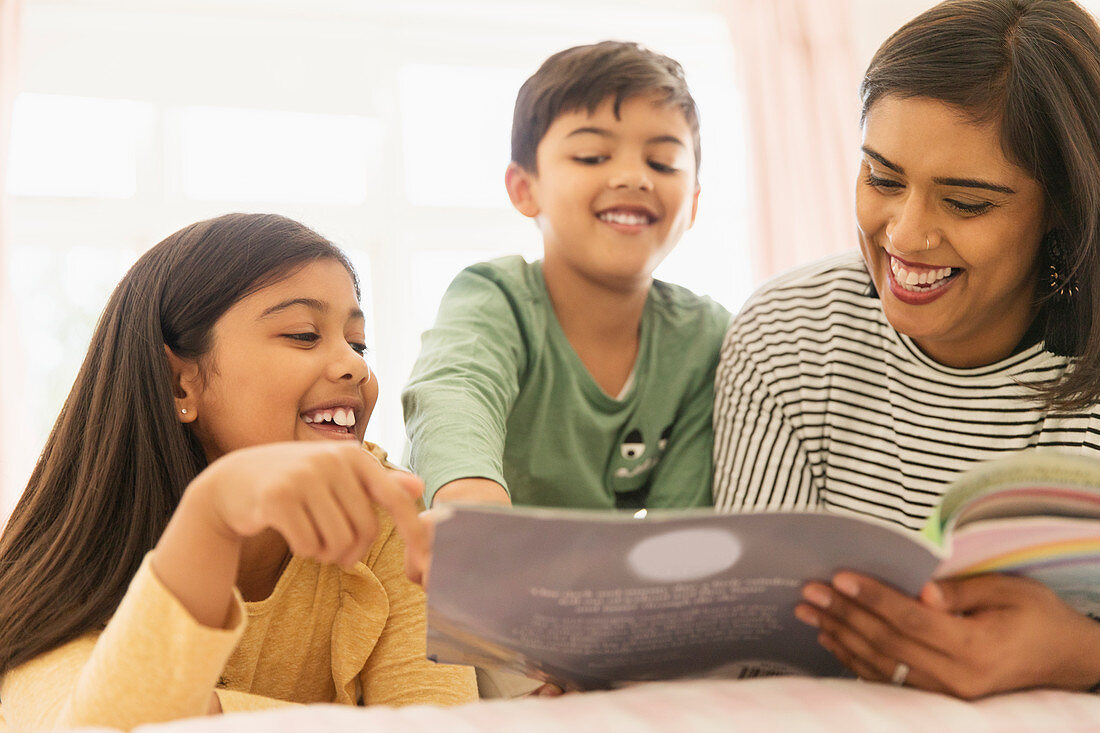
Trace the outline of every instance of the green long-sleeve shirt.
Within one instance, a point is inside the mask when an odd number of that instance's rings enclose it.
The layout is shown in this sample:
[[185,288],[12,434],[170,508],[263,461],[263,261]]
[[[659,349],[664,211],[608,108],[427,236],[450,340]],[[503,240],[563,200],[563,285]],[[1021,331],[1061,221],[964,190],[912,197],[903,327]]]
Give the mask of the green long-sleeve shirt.
[[421,352],[402,397],[410,445],[409,464],[426,482],[428,501],[442,485],[460,478],[490,478],[505,487],[514,504],[595,508],[627,507],[676,508],[710,505],[713,381],[719,348],[730,318],[726,309],[679,286],[654,281],[642,314],[639,351],[630,382],[619,398],[609,396],[596,384],[565,337],[551,305],[539,262],[529,263],[515,255],[472,266],[458,275],[444,295],[435,326],[424,334]]

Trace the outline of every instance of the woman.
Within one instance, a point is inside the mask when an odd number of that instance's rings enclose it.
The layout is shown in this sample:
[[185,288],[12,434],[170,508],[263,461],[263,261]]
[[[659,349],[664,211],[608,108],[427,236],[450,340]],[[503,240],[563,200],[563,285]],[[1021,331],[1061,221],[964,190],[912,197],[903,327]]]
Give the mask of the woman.
[[[716,382],[715,501],[722,510],[818,508],[873,516],[918,530],[950,481],[976,463],[1032,447],[1100,455],[1100,99],[1100,32],[1088,13],[1069,0],[948,0],[903,26],[875,54],[862,84],[862,143],[856,202],[861,256],[842,255],[778,278],[750,300],[727,334]],[[1086,690],[1100,683],[1100,626],[1033,581],[993,575],[929,584],[916,601],[866,577],[841,572],[828,584],[809,583],[796,615],[821,630],[819,641],[859,675],[967,697],[1039,685]]]
[[378,394],[378,384],[364,360],[364,318],[353,268],[339,249],[298,222],[272,215],[233,214],[194,224],[172,235],[143,255],[117,286],[95,330],[87,357],[26,489],[0,541],[0,694],[7,723],[18,730],[93,725],[121,728],[188,716],[310,702],[406,704],[464,702],[475,698],[472,670],[426,661],[424,593],[404,576],[423,573],[430,541],[418,512],[419,480],[386,468],[383,458],[363,450],[363,434]]

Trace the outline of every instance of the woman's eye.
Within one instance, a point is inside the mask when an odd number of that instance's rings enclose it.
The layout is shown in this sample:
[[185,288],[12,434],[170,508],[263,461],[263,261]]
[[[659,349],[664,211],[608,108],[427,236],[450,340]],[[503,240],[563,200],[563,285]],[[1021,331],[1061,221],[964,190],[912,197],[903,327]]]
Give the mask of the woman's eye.
[[301,333],[294,333],[284,334],[285,337],[291,340],[307,344],[312,344],[320,339],[320,335],[312,332],[303,332]]
[[951,199],[944,199],[947,204],[958,212],[968,216],[975,216],[984,213],[995,206],[992,202],[984,202],[973,204]]
[[897,181],[877,176],[872,173],[866,173],[865,180],[866,184],[880,190],[895,190],[903,188],[903,184]]
[[678,170],[676,167],[655,161],[650,160],[647,164],[655,171],[661,173],[673,173]]
[[573,160],[584,165],[597,165],[607,160],[610,156],[602,155],[587,155],[583,156],[574,156]]

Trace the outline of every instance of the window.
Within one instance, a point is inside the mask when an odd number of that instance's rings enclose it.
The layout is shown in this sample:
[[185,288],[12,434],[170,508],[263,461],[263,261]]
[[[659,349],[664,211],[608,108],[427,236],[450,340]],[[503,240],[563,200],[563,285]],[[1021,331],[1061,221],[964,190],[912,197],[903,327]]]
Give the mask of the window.
[[705,0],[687,1],[672,9],[622,0],[486,0],[471,4],[433,0],[409,4],[340,0],[240,1],[193,4],[164,0],[91,0],[82,3],[28,1],[24,16],[23,89],[15,113],[6,216],[11,284],[18,301],[22,348],[0,350],[0,360],[19,359],[26,381],[28,450],[17,456],[28,474],[82,359],[95,319],[115,281],[141,252],[186,223],[231,211],[273,211],[301,220],[342,246],[361,269],[372,355],[382,392],[367,435],[400,459],[404,440],[399,394],[443,290],[458,269],[479,259],[514,253],[537,258],[541,242],[535,226],[511,209],[502,183],[509,156],[511,114],[518,85],[550,54],[569,46],[611,38],[631,38],[682,61],[701,110],[703,143],[702,194],[698,223],[656,273],[737,308],[750,290],[745,238],[746,165],[733,56],[725,21]]

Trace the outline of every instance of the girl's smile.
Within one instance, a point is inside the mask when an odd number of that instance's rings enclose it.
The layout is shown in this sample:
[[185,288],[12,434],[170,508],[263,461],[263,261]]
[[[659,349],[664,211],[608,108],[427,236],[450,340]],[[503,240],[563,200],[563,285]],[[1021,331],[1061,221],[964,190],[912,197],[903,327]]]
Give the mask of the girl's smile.
[[318,260],[241,299],[214,324],[212,352],[191,372],[187,385],[193,396],[194,428],[210,460],[236,449],[271,442],[298,440],[361,441],[378,395],[378,385],[364,359],[365,326],[350,273],[337,260]]

